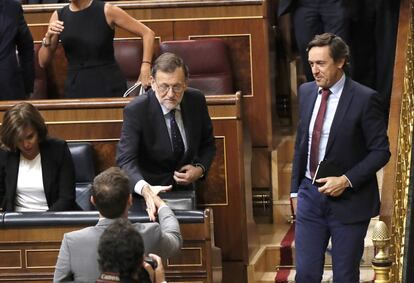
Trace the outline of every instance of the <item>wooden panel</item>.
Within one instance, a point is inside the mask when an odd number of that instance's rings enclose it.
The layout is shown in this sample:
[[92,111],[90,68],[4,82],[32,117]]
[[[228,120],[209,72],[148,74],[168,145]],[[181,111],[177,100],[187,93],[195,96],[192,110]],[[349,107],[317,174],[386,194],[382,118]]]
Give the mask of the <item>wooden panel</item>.
[[204,252],[202,247],[192,246],[187,245],[187,246],[182,248],[181,251],[180,255],[178,256],[173,257],[167,260],[167,266],[170,267],[177,267],[181,266],[190,267],[202,267],[204,264],[203,260],[203,256]]
[[27,227],[11,228],[7,229],[7,233],[5,233],[3,229],[0,229],[1,233],[0,234],[0,243],[6,243],[11,244],[23,242],[30,243],[36,239],[41,239],[45,243],[57,243],[61,241],[62,233],[69,231],[75,230],[81,228],[81,226],[74,226],[72,227],[51,227],[33,228]]
[[216,243],[222,250],[223,259],[228,260],[238,260],[247,261],[247,247],[246,222],[246,209],[244,203],[245,196],[244,185],[244,180],[242,177],[243,155],[239,153],[243,152],[241,147],[243,143],[240,136],[242,133],[240,121],[224,120],[214,120],[213,124],[215,136],[225,136],[230,145],[226,146],[226,167],[228,191],[228,203],[224,206],[222,205],[214,206],[215,237]]
[[[61,240],[64,233],[83,228],[84,226],[61,227],[57,225],[45,227],[39,226],[7,228],[0,229],[0,282],[51,282],[53,276],[53,272],[57,258]],[[204,223],[181,223],[180,228],[183,238],[183,252],[176,257],[168,261],[164,259],[164,265],[166,273],[166,277],[169,282],[176,282],[180,281],[191,282],[212,282],[212,265],[211,250],[214,244],[211,240],[212,226],[211,228],[210,210],[205,210]]]
[[175,22],[175,39],[181,40],[194,38],[211,37],[224,38],[229,45],[231,54],[234,52],[232,60],[244,65],[243,67],[237,66],[233,66],[233,70],[237,73],[235,77],[243,81],[238,83],[244,97],[243,108],[244,117],[246,117],[251,134],[253,146],[270,146],[271,136],[271,117],[270,88],[268,82],[269,75],[267,67],[269,60],[268,55],[266,51],[268,47],[266,32],[263,29],[263,21],[260,19],[251,19],[247,20],[242,19],[233,21],[223,20],[197,21]]
[[[268,30],[266,18],[266,1],[153,1],[140,1],[138,2],[114,2],[134,17],[141,20],[154,30],[159,41],[212,37],[218,37],[224,39],[230,48],[236,87],[241,90],[243,95],[248,96],[242,110],[247,118],[252,135],[253,147],[266,147],[271,146],[272,133],[271,108],[271,96],[269,66],[269,54]],[[35,39],[40,42],[46,31],[48,21],[51,11],[62,5],[46,5],[40,6],[28,5],[24,7],[25,15]],[[134,37],[134,35],[122,30],[116,30],[116,37]],[[58,65],[66,63],[62,61],[55,67],[58,76],[64,77],[62,69]],[[55,86],[61,93],[63,85],[61,81]]]
[[[214,231],[216,244],[221,248],[224,261],[237,261],[243,264],[247,264],[249,256],[249,246],[248,239],[250,232],[255,230],[249,221],[251,208],[251,191],[246,190],[245,175],[245,166],[251,161],[245,157],[245,140],[243,134],[241,115],[240,111],[241,105],[240,97],[232,95],[207,96],[208,111],[213,114],[213,126],[218,148],[217,155],[210,172],[208,180],[200,190],[201,195],[199,207],[213,206],[215,227]],[[122,108],[130,101],[121,99],[107,100],[103,102],[99,99],[88,99],[83,101],[64,100],[32,101],[40,110],[49,126],[51,135],[70,140],[78,140],[91,141],[96,153],[96,160],[99,172],[115,164],[116,145],[122,120]],[[33,231],[50,240],[56,239],[56,232],[45,229]],[[0,103],[0,117],[2,112],[13,103]],[[17,240],[26,235],[16,232],[15,236]],[[220,116],[214,116],[217,112]]]
[[54,268],[59,251],[59,248],[55,249],[29,249],[25,251],[26,253],[26,267],[29,268]]
[[21,251],[19,250],[0,250],[0,270],[2,269],[17,268],[21,268],[22,266],[21,255]]
[[122,125],[122,120],[117,122],[89,122],[80,124],[75,122],[64,123],[60,124],[49,124],[48,127],[52,135],[57,136],[67,140],[86,140],[109,139],[119,139]]
[[217,149],[216,157],[214,160],[210,170],[208,176],[205,181],[200,183],[200,187],[197,191],[197,199],[203,206],[207,206],[228,205],[228,191],[226,167],[226,148],[225,137],[217,137],[216,135],[215,141]]
[[[117,1],[111,3],[124,9],[134,17],[145,22],[149,21],[171,20],[179,18],[184,19],[197,19],[201,20],[215,18],[244,18],[261,17],[265,14],[264,7],[265,0],[181,0],[177,1],[163,0],[158,1],[148,0],[146,1],[141,0],[137,1]],[[47,22],[50,17],[51,13],[65,5],[66,4],[48,4],[44,5],[23,5],[26,20],[31,23],[36,23]]]

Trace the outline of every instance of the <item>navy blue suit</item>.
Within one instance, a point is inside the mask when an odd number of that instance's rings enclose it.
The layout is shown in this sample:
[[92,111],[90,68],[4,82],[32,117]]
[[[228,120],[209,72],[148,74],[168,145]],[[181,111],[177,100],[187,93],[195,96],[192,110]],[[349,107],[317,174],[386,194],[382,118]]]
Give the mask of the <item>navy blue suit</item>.
[[[20,2],[13,0],[0,0],[0,91],[0,100],[7,100],[22,99],[27,97],[33,92],[34,76],[34,48],[33,39],[24,18],[22,8]],[[16,46],[18,53],[18,60],[16,54]]]
[[171,185],[175,188],[173,177],[174,171],[187,164],[201,163],[207,171],[214,158],[216,149],[211,120],[209,116],[205,98],[201,92],[195,89],[188,88],[183,95],[180,105],[186,136],[188,148],[181,160],[177,162],[174,156],[168,131],[159,101],[157,99],[153,90],[149,90],[146,94],[137,97],[124,108],[124,118],[121,136],[117,151],[117,163],[129,175],[132,187],[142,178],[152,185]]
[[[378,95],[375,91],[356,82],[347,77],[338,105],[330,131],[324,159],[328,160],[342,171],[352,184],[352,188],[348,188],[338,197],[329,197],[320,193],[305,176],[308,152],[309,126],[315,102],[317,97],[318,87],[315,82],[306,83],[300,86],[298,94],[299,98],[299,112],[300,118],[297,131],[292,173],[291,192],[298,193],[297,224],[296,239],[297,253],[312,253],[319,249],[318,255],[308,259],[306,255],[296,256],[298,268],[304,268],[306,272],[314,273],[312,278],[297,278],[297,282],[318,282],[319,274],[323,268],[319,262],[324,259],[324,254],[330,235],[333,242],[332,254],[334,262],[334,282],[358,282],[359,273],[355,274],[354,269],[358,268],[363,249],[363,241],[370,218],[378,215],[380,204],[376,172],[386,164],[390,157],[389,146],[384,119],[384,111]],[[314,222],[328,223],[329,229],[322,225],[306,226],[310,219]],[[313,271],[306,270],[309,261],[319,261],[314,263],[318,266]],[[349,257],[345,259],[339,258],[348,253]]]

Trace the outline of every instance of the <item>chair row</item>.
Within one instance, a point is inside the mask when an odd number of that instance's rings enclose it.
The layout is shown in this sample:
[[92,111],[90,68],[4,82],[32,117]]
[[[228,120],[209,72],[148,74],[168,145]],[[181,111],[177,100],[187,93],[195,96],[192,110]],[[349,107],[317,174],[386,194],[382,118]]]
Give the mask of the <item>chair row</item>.
[[[166,52],[172,52],[182,57],[184,61],[189,68],[189,79],[188,86],[199,89],[207,95],[214,94],[228,94],[235,93],[231,63],[228,47],[224,41],[216,38],[211,39],[172,41],[165,41],[155,45],[154,50],[155,57]],[[64,98],[64,82],[66,75],[67,61],[62,47],[60,44],[57,50],[52,64],[44,69],[39,66],[37,57],[41,44],[35,42],[35,85],[32,99],[58,98]],[[128,88],[136,82],[139,75],[142,59],[142,40],[138,39],[116,39],[114,42],[114,55],[127,81]]]
[[[96,210],[90,200],[91,194],[91,186],[97,170],[96,171],[94,152],[92,145],[87,142],[69,142],[68,146],[71,153],[74,164],[75,170],[76,194],[76,202],[83,211],[91,211]],[[186,190],[184,191],[175,191],[160,193],[160,197],[169,205],[169,207],[175,210],[188,210],[197,208],[195,190]],[[134,195],[134,200],[133,205],[130,211],[136,212],[140,212],[145,210],[146,205],[143,199],[138,196]]]

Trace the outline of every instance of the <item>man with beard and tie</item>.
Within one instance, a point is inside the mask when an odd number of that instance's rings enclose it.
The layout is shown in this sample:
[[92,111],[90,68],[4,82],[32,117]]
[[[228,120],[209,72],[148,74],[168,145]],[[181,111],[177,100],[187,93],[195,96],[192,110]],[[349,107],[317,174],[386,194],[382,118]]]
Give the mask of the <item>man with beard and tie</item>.
[[188,70],[182,59],[173,53],[164,53],[157,58],[152,68],[151,89],[145,94],[137,97],[124,108],[124,118],[120,141],[117,150],[117,164],[129,175],[133,189],[136,193],[144,197],[150,217],[154,220],[155,214],[153,196],[168,190],[179,191],[194,190],[195,182],[200,179],[204,178],[214,158],[216,150],[211,119],[209,115],[205,98],[199,90],[187,88]]

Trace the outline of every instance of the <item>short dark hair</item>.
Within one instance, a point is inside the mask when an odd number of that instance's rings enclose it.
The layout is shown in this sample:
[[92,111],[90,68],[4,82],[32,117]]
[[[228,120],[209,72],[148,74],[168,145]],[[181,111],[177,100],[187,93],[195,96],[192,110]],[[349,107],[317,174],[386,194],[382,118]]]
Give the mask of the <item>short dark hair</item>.
[[182,68],[184,72],[185,79],[187,80],[189,75],[188,67],[187,66],[184,62],[182,58],[175,54],[173,53],[167,52],[162,54],[155,60],[151,72],[152,77],[155,79],[157,71],[159,71],[167,73],[172,73],[178,68]]
[[32,104],[26,102],[22,102],[16,104],[5,112],[4,116],[0,131],[0,138],[2,146],[4,149],[12,151],[16,151],[17,147],[17,143],[19,138],[24,130],[28,127],[30,127],[37,132],[39,142],[43,141],[47,136],[48,132],[47,127],[43,118],[40,113]]
[[143,262],[144,246],[142,238],[140,234],[127,219],[119,218],[112,223],[103,233],[100,239],[98,249],[98,261],[101,272],[107,272],[118,273],[121,280],[124,279],[129,278],[135,274],[138,274]]
[[329,46],[330,54],[334,61],[337,62],[342,59],[345,59],[345,63],[343,69],[347,73],[350,69],[350,51],[349,47],[344,40],[340,37],[334,34],[330,33],[324,33],[315,36],[308,44],[307,49],[307,53],[314,47],[318,47]]
[[91,189],[95,204],[96,207],[103,216],[110,219],[121,217],[124,212],[130,195],[129,182],[128,176],[118,167],[110,167],[95,177]]

